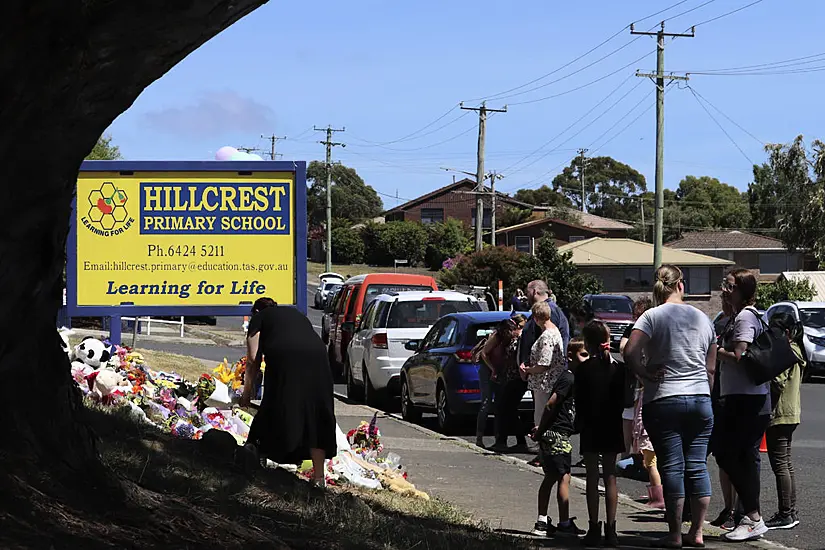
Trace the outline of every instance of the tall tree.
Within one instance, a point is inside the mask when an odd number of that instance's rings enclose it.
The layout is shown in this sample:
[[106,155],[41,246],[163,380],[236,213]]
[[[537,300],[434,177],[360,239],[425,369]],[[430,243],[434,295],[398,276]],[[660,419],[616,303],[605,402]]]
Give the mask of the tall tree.
[[[594,157],[585,160],[585,189],[587,196],[586,205],[587,211],[596,215],[619,220],[636,220],[639,216],[638,196],[647,190],[645,177],[633,168],[610,157]],[[581,168],[581,157],[575,157],[553,181],[553,189],[565,195],[577,208],[581,209],[582,191],[580,180]]]
[[754,168],[754,181],[750,184],[748,192],[751,213],[756,223],[762,226],[778,228],[779,237],[789,249],[805,248],[811,251],[820,263],[825,262],[825,144],[817,140],[812,143],[810,152],[806,149],[803,137],[799,135],[790,145],[773,144],[765,147],[769,157],[767,163]]
[[[379,216],[383,209],[382,201],[375,190],[364,182],[354,169],[340,164],[334,164],[331,169],[331,176],[332,184],[331,189],[332,217],[346,219],[353,221],[361,221]],[[325,223],[326,217],[326,187],[327,171],[325,162],[312,161],[307,168],[307,180],[309,187],[307,195],[308,218],[313,225],[319,225]]]
[[95,144],[91,152],[86,156],[86,160],[118,160],[122,158],[119,147],[112,144],[112,136],[102,135]]
[[[99,462],[94,435],[81,420],[82,408],[80,395],[70,375],[69,363],[55,331],[57,311],[62,299],[62,270],[73,196],[80,164],[112,121],[135,101],[141,92],[204,42],[255,9],[267,0],[207,0],[180,2],[113,0],[103,1],[11,0],[4,2],[0,28],[0,70],[5,80],[0,92],[0,180],[2,225],[0,240],[0,333],[6,335],[0,349],[0,416],[3,420],[0,453],[3,457],[0,488],[4,495],[4,512],[17,512],[12,503],[24,503],[25,484],[34,485],[39,498],[63,498],[70,493],[74,503],[95,504],[110,511],[123,510],[130,496],[143,503],[138,486],[125,487]],[[37,522],[34,506],[25,522]],[[28,390],[36,380],[36,395]]]
[[720,182],[717,178],[706,176],[698,177],[690,175],[681,180],[676,190],[672,195],[666,192],[665,209],[665,225],[669,225],[665,232],[665,237],[672,239],[680,237],[682,233],[704,229],[737,228],[750,227],[750,216],[747,195],[731,185]]
[[565,194],[551,188],[546,185],[543,185],[536,189],[520,189],[515,193],[514,198],[519,201],[536,206],[572,206],[571,202]]

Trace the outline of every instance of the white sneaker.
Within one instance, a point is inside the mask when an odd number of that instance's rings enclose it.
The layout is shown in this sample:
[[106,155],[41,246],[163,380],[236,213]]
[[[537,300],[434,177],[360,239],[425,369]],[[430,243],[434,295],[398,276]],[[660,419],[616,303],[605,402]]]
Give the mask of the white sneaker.
[[722,537],[726,540],[733,542],[739,542],[753,540],[761,537],[769,531],[763,519],[756,521],[752,520],[748,516],[744,516],[736,528]]

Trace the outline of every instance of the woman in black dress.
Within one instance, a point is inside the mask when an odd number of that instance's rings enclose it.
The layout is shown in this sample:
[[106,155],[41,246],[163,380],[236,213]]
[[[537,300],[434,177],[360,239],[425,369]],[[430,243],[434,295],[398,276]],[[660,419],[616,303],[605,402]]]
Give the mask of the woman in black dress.
[[249,404],[259,372],[262,358],[267,363],[266,384],[260,408],[251,426],[248,442],[256,446],[261,454],[279,464],[299,464],[308,458],[312,459],[314,470],[313,482],[322,486],[325,480],[324,460],[333,458],[337,452],[333,394],[333,382],[326,348],[307,318],[293,307],[278,307],[270,298],[261,298],[254,304],[247,334],[248,359],[244,392],[240,402],[243,407]]

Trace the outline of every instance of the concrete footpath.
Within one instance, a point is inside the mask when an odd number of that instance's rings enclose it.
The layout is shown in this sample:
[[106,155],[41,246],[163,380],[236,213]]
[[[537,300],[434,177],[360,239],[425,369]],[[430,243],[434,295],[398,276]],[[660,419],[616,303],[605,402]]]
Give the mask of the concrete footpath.
[[[537,491],[542,478],[541,469],[529,466],[521,460],[488,452],[460,439],[446,437],[419,426],[405,422],[397,416],[378,411],[378,423],[385,451],[398,454],[409,474],[409,479],[418,488],[452,503],[498,531],[528,537],[535,521]],[[617,522],[621,548],[650,548],[655,540],[667,533],[662,512],[653,510],[626,497],[620,497]],[[342,399],[336,399],[336,412],[338,423],[344,432],[354,428],[363,420],[370,420],[376,410],[366,406],[345,403]],[[587,516],[583,481],[574,478],[571,488],[571,514],[581,528],[586,529]],[[538,548],[580,548],[578,541],[569,537],[556,537],[547,539],[535,539]],[[720,531],[708,526],[705,531],[706,548],[730,548],[732,544],[719,541]],[[756,541],[743,546],[750,548],[777,548],[781,546],[765,541]],[[550,518],[558,518],[554,491],[550,506]],[[602,500],[601,517],[604,518],[604,504]]]

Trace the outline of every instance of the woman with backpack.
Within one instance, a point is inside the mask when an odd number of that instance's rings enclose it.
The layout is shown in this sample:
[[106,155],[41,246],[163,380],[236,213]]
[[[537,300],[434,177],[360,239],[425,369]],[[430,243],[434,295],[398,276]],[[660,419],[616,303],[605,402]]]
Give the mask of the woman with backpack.
[[796,493],[795,474],[791,458],[791,450],[793,434],[801,420],[801,411],[800,388],[806,361],[803,352],[804,346],[801,341],[803,334],[802,326],[790,313],[777,313],[770,319],[770,326],[778,328],[787,335],[797,361],[771,382],[771,397],[774,411],[772,419],[766,433],[766,439],[769,459],[776,481],[779,511],[765,523],[768,529],[793,529],[799,522],[796,507]]
[[722,292],[729,301],[735,316],[722,338],[722,346],[717,353],[721,360],[720,393],[724,401],[721,412],[722,424],[717,447],[713,450],[720,466],[728,475],[741,501],[744,513],[736,528],[725,534],[724,539],[731,542],[742,542],[759,538],[769,531],[760,513],[760,457],[759,446],[771,419],[770,383],[756,384],[742,359],[748,349],[763,332],[763,321],[754,306],[758,280],[750,270],[734,269],[728,273],[722,283]]

